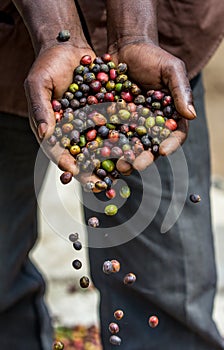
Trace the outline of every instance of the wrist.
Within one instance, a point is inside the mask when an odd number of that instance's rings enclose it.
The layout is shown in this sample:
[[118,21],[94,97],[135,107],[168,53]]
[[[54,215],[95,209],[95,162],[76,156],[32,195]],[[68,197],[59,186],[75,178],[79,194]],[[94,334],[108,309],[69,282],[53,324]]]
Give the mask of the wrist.
[[153,46],[157,45],[157,43],[155,44],[151,39],[146,36],[141,36],[143,35],[135,36],[137,35],[129,37],[121,38],[115,41],[110,43],[108,47],[108,53],[112,54],[118,54],[124,49],[134,46],[138,46],[144,44],[153,45]]
[[114,1],[107,0],[107,13],[108,19],[107,23],[108,27],[108,48],[113,52],[117,51],[121,48],[127,45],[135,43],[145,42],[151,43],[158,44],[157,14],[157,0],[147,0],[143,1],[129,0],[131,1],[113,0]]
[[[47,2],[44,0],[33,1],[29,0],[13,0],[13,2],[16,6],[22,17],[24,22],[26,25],[30,35],[33,45],[36,54],[50,47],[58,45],[65,45],[69,44],[80,48],[88,46],[82,28],[75,4],[74,0],[59,1],[53,0],[48,0]],[[70,33],[70,39],[65,42],[58,42],[58,33],[63,30],[68,30]]]
[[[82,49],[90,48],[83,34],[81,29],[76,27],[75,25],[71,26],[67,24],[63,25],[57,25],[49,27],[49,26],[45,24],[38,28],[37,32],[35,34],[35,38],[32,34],[33,45],[36,53],[42,52],[49,48],[57,46],[71,46]],[[69,39],[65,41],[61,41],[58,39],[59,33],[64,30],[68,30],[70,34]]]

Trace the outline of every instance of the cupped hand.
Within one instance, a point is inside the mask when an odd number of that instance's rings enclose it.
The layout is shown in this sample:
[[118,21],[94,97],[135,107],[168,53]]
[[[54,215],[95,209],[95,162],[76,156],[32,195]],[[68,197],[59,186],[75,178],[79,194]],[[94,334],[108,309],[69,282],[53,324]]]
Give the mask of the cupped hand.
[[[73,157],[68,150],[61,147],[58,142],[54,147],[49,145],[47,141],[54,131],[56,121],[50,100],[61,98],[63,94],[71,83],[73,78],[73,72],[75,67],[79,65],[80,60],[83,55],[90,55],[94,60],[95,54],[89,47],[78,48],[68,44],[67,46],[59,45],[48,48],[39,54],[34,63],[25,82],[25,88],[28,104],[29,116],[31,127],[37,139],[47,156],[57,164],[61,170],[70,172],[74,176],[78,175],[79,170]],[[78,179],[82,182],[93,181],[99,180],[93,176],[89,178],[80,176]]]
[[[113,54],[113,59],[117,62],[125,62],[128,66],[128,74],[131,80],[135,82],[145,90],[158,89],[169,89],[174,100],[174,103],[177,111],[182,118],[178,123],[178,129],[172,133],[170,137],[165,140],[161,143],[159,153],[164,156],[171,154],[184,142],[187,137],[188,127],[188,120],[194,119],[196,117],[196,113],[193,104],[191,87],[187,75],[185,66],[183,62],[151,42],[143,42],[145,43],[129,44],[119,49],[119,51]],[[131,170],[134,168],[140,171],[145,169],[153,162],[155,158],[151,151],[143,151],[135,160],[133,164],[127,163],[124,159],[120,159],[117,164],[118,170],[124,174],[130,174]]]

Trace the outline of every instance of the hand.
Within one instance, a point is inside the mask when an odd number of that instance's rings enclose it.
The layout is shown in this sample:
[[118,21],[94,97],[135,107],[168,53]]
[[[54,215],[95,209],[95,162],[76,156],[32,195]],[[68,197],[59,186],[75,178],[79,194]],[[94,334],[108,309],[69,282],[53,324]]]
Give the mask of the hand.
[[[128,44],[120,49],[113,55],[113,59],[117,62],[123,62],[127,63],[129,77],[145,90],[168,88],[170,91],[173,97],[176,109],[183,119],[178,124],[178,129],[172,133],[170,137],[161,143],[160,148],[160,155],[168,155],[174,152],[185,140],[187,136],[188,127],[188,123],[187,119],[193,119],[197,116],[193,106],[191,88],[188,80],[184,63],[180,60],[162,49],[153,43],[148,43]],[[143,151],[135,160],[132,165],[121,159],[118,161],[117,166],[120,171],[125,174],[130,174],[132,167],[140,171],[143,170],[151,164],[154,160],[154,155],[149,151]]]
[[[89,54],[93,58],[96,56],[90,48],[77,48],[71,45],[66,45],[66,48],[62,45],[58,45],[47,49],[40,53],[35,61],[25,82],[25,89],[28,103],[30,123],[33,131],[37,139],[47,156],[57,164],[61,170],[70,172],[75,176],[78,174],[79,170],[72,155],[65,149],[61,147],[58,143],[53,147],[47,144],[47,139],[54,133],[55,123],[55,118],[51,103],[52,98],[56,99],[61,98],[64,92],[65,92],[72,81],[74,68],[79,64],[80,58],[84,55]],[[84,178],[84,182],[96,180],[98,179],[94,177],[88,178],[79,176],[80,182]]]

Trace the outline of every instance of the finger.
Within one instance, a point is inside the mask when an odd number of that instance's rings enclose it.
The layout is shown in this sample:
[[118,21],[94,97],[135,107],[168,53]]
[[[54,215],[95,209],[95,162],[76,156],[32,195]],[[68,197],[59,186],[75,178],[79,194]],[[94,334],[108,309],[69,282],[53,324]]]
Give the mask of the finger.
[[187,137],[189,125],[188,121],[184,119],[181,119],[178,123],[178,129],[175,131],[171,133],[171,135],[160,144],[159,153],[163,156],[167,156],[171,154],[175,151],[183,144]]
[[124,157],[120,157],[122,158],[119,158],[116,164],[116,167],[119,172],[124,175],[130,175],[133,169],[131,164],[124,160]]
[[180,60],[174,62],[173,61],[168,65],[166,65],[164,70],[162,74],[163,74],[163,78],[164,82],[168,87],[173,97],[175,106],[180,115],[185,118],[190,120],[196,118],[196,112],[193,105],[193,99],[192,92],[189,81],[187,75],[186,69],[184,63]]
[[38,81],[36,78],[29,77],[25,82],[24,86],[28,103],[29,112],[31,117],[33,121],[34,130],[36,135],[41,140],[44,138],[49,138],[53,134],[55,126],[55,119],[54,114],[51,103],[52,92],[44,81],[45,80],[38,77]]
[[46,139],[40,144],[40,145],[44,152],[61,170],[66,171],[67,171],[73,174],[73,176],[77,176],[79,173],[79,168],[73,156],[71,155],[67,149],[62,148],[58,141],[53,147],[48,144]]
[[132,165],[134,169],[139,170],[137,171],[142,171],[144,170],[153,163],[154,159],[154,156],[151,151],[144,151],[138,156],[137,156]]

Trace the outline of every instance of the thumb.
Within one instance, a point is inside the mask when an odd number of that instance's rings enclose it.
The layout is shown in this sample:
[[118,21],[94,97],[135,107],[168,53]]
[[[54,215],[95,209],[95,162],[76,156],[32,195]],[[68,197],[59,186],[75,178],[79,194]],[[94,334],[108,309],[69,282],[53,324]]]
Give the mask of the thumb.
[[176,109],[181,116],[187,119],[191,120],[196,118],[196,113],[195,109],[193,105],[193,99],[192,92],[189,81],[187,77],[187,73],[186,71],[185,64],[180,60],[175,61],[173,64],[165,68],[163,75],[165,77],[165,81],[170,91],[173,98]]
[[28,77],[24,84],[28,105],[29,114],[34,126],[34,130],[36,137],[40,140],[45,138],[47,139],[53,134],[55,126],[55,118],[51,103],[52,91],[49,87],[46,87],[40,78],[34,79]]

